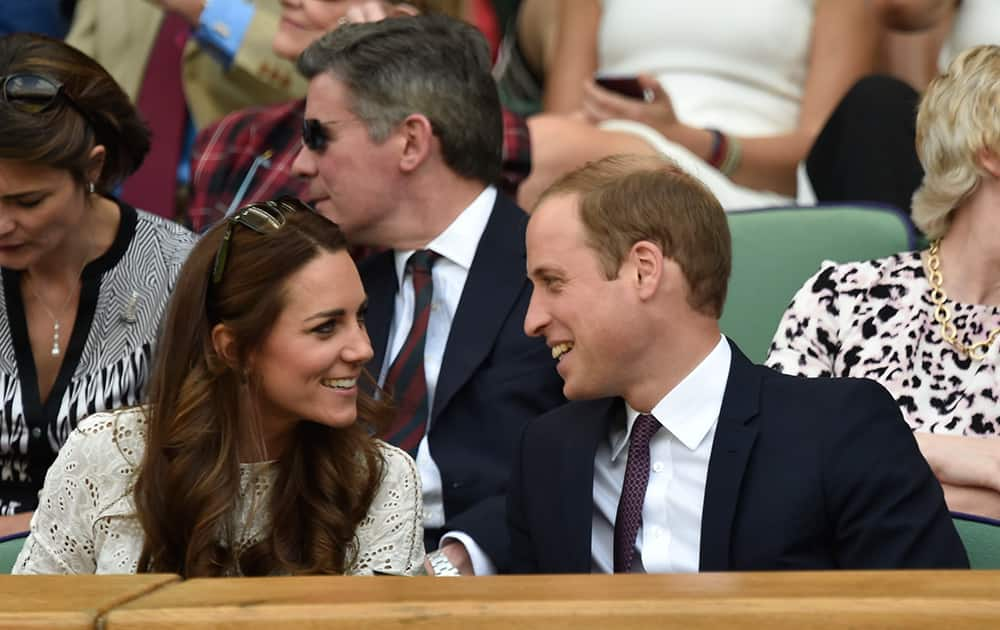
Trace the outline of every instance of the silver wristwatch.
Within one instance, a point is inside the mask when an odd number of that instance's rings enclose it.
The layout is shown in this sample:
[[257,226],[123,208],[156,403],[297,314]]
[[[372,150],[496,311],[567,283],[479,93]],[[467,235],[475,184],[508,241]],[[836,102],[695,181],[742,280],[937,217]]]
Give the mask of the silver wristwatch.
[[435,576],[442,577],[451,577],[460,576],[459,571],[441,550],[436,550],[426,554],[426,559],[433,570]]

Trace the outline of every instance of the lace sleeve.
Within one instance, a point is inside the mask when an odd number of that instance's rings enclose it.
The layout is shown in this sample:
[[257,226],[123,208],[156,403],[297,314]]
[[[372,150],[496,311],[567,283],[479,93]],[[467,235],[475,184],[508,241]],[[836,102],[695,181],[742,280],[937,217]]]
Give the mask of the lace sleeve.
[[358,546],[357,558],[348,573],[369,575],[376,571],[397,574],[413,575],[422,568],[424,558],[422,489],[414,461],[404,452],[392,446],[381,444],[384,461],[383,477],[379,489],[365,518],[359,526],[357,534]]
[[114,415],[110,414],[98,414],[82,422],[71,434],[47,473],[39,498],[39,505],[32,519],[29,535],[13,569],[14,574],[94,574],[97,568],[94,535],[94,527],[100,511],[112,495],[120,496],[124,489],[120,476],[110,473],[123,461],[113,442]]

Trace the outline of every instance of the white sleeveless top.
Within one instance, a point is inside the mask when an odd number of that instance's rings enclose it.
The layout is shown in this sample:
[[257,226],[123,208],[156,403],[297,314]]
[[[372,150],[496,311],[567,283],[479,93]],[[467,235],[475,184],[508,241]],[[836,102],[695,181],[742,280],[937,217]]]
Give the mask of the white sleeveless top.
[[[604,0],[598,39],[599,72],[607,74],[654,74],[668,92],[679,120],[691,126],[716,129],[741,137],[774,136],[796,129],[806,78],[811,44],[815,0],[697,0]],[[698,177],[717,195],[726,209],[784,204],[793,201],[785,196],[738,187],[698,157],[649,128],[633,121],[611,121],[601,127],[635,133]]]

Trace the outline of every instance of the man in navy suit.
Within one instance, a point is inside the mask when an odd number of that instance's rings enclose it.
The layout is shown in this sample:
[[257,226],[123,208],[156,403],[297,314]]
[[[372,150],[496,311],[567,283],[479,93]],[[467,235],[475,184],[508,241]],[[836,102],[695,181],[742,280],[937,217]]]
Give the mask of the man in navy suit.
[[418,16],[342,26],[307,48],[298,65],[309,81],[303,132],[304,147],[295,160],[294,171],[309,180],[309,196],[316,209],[338,223],[353,243],[389,250],[368,258],[359,266],[369,299],[367,325],[376,354],[367,369],[393,396],[398,416],[382,436],[415,456],[424,489],[425,542],[429,550],[442,546],[431,566],[437,573],[448,561],[463,573],[489,573],[509,567],[505,491],[518,437],[527,421],[565,402],[551,353],[542,341],[525,336],[522,323],[532,289],[525,273],[525,213],[492,186],[501,172],[502,120],[486,42],[472,26],[443,16]]
[[751,363],[718,327],[730,270],[730,237],[723,209],[702,184],[672,164],[654,157],[618,156],[598,161],[564,177],[543,195],[527,229],[527,264],[534,289],[524,326],[529,335],[544,336],[557,359],[569,403],[532,422],[523,434],[510,484],[508,513],[514,573],[671,572],[792,569],[968,567],[968,560],[944,503],[943,494],[891,396],[875,382],[859,379],[806,379],[786,376]]

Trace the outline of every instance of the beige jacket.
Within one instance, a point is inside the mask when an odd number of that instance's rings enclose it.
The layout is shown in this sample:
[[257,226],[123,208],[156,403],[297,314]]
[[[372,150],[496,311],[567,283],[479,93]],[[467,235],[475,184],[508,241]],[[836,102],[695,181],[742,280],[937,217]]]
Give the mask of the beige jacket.
[[[305,94],[307,83],[296,71],[293,62],[277,57],[270,48],[280,17],[280,0],[256,0],[257,10],[231,66],[225,69],[193,40],[187,44],[183,66],[183,82],[186,98],[196,127],[201,128],[230,112],[250,106],[277,103],[301,97]],[[161,23],[163,11],[155,5],[135,0],[78,0],[76,11],[67,42],[89,55],[104,66],[134,101],[137,97],[143,78],[146,64]],[[209,25],[209,28],[226,28],[222,25]]]

